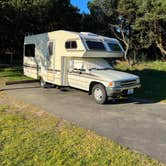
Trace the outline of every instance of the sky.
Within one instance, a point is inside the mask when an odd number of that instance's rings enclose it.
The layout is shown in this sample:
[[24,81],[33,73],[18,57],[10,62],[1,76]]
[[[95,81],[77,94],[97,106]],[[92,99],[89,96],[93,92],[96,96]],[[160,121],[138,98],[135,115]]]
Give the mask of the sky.
[[77,6],[80,10],[81,14],[82,12],[86,13],[89,13],[89,11],[87,7],[87,5],[88,1],[91,1],[89,0],[71,0],[71,3],[75,6]]

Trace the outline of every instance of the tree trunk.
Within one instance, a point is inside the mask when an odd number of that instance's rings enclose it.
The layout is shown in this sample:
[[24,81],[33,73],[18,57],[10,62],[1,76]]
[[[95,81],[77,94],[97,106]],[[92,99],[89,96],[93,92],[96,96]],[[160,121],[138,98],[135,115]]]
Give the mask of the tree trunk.
[[131,56],[132,58],[130,63],[132,66],[136,64],[137,62],[137,57],[136,59],[137,52],[134,48],[133,50],[132,53],[133,51],[133,56]]
[[160,43],[157,41],[156,40],[156,44],[160,51],[162,55],[162,59],[164,59],[165,61],[166,55],[166,51],[163,47],[162,43]]
[[127,43],[125,43],[126,48],[125,51],[124,57],[125,61],[127,61],[129,64],[129,61],[127,57],[127,56],[129,49],[129,44]]
[[128,61],[129,66],[130,65],[130,61],[127,56],[129,49],[129,42],[126,38],[124,32],[122,30],[121,34],[122,36],[122,40],[126,47],[125,52],[124,58],[127,63]]
[[137,59],[136,56],[137,54],[134,50],[134,65],[137,64]]
[[125,51],[124,58],[126,62],[130,65],[130,62],[127,56],[129,49],[129,40],[128,42],[123,31],[121,31],[121,37],[118,36],[114,29],[114,27],[113,29],[111,25],[111,29],[113,33],[117,39],[124,43],[125,47]]

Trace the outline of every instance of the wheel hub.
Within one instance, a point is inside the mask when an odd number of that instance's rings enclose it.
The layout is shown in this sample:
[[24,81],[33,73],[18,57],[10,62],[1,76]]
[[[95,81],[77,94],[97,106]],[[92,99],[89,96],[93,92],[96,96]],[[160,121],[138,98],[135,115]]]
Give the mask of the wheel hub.
[[101,101],[103,97],[103,93],[101,89],[100,88],[96,88],[94,92],[94,95],[96,99],[100,101],[100,99]]

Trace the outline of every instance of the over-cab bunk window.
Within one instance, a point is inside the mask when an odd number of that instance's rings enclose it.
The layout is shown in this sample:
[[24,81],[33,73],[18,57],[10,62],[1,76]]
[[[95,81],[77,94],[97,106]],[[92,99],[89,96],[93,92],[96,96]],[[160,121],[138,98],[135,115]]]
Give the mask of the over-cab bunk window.
[[65,46],[66,49],[76,49],[77,47],[77,42],[75,41],[66,41]]
[[98,50],[105,51],[106,49],[103,43],[104,42],[96,41],[86,40],[86,43],[89,49],[92,50]]
[[120,48],[119,44],[115,43],[107,43],[111,51],[122,51],[121,46]]
[[24,46],[25,52],[25,56],[28,57],[35,57],[35,44],[27,44],[25,45]]

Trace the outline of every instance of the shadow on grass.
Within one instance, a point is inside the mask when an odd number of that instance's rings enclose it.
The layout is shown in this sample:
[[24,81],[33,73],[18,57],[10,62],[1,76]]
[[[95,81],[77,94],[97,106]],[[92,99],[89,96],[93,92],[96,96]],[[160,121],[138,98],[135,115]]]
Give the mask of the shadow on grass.
[[142,70],[128,70],[124,72],[126,72],[134,74],[140,76],[141,82],[142,87],[141,88],[136,90],[134,95],[133,97],[140,99],[143,101],[145,100],[145,102],[149,100],[149,102],[153,103],[160,102],[165,100],[166,102],[166,71],[163,71],[151,69],[144,69]]

